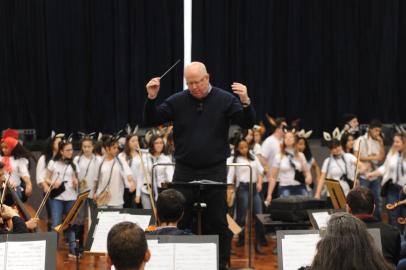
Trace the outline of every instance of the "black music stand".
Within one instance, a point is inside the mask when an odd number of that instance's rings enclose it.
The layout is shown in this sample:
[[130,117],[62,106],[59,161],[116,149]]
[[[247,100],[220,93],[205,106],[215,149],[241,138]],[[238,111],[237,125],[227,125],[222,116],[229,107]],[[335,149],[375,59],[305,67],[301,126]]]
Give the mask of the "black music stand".
[[202,234],[202,214],[205,208],[206,208],[206,204],[202,198],[202,193],[206,191],[215,190],[227,190],[227,183],[218,182],[209,180],[197,180],[199,181],[185,182],[172,182],[168,183],[168,188],[181,189],[185,189],[193,191],[194,194],[197,194],[196,198],[193,204],[193,209],[197,214],[196,219],[197,217],[197,234],[200,235]]

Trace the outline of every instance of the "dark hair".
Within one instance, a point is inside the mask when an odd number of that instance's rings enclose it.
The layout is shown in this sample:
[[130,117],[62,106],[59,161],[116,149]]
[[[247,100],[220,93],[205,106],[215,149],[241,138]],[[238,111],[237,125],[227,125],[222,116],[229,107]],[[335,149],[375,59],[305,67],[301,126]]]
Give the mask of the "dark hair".
[[129,222],[122,222],[117,224],[112,227],[108,234],[107,241],[107,246],[108,254],[110,258],[112,263],[117,270],[132,268],[138,269],[142,265],[146,253],[148,248],[146,239],[144,231],[137,225],[133,223]]
[[[159,139],[163,139],[164,138],[160,135],[152,135],[149,141],[148,148],[149,148],[149,152],[152,154],[154,154],[155,151],[154,146],[155,141]],[[162,150],[162,153],[164,153],[164,147]],[[165,145],[164,146],[165,148]]]
[[183,195],[179,191],[172,189],[168,189],[161,192],[158,197],[156,205],[157,209],[157,216],[160,222],[161,223],[166,222],[166,223],[179,221],[181,219],[184,212],[184,207],[185,199]]
[[71,165],[72,168],[75,173],[76,171],[76,166],[73,161],[73,157],[69,159],[63,159],[61,152],[67,145],[72,145],[72,142],[71,142],[67,140],[63,139],[59,142],[58,147],[58,151],[54,158],[55,161],[62,161],[62,160],[67,164]]
[[[346,151],[347,153],[347,144],[350,137],[352,137],[354,141],[355,138],[353,134],[349,133],[346,132],[346,133],[342,135],[341,142],[342,147],[345,153]],[[353,154],[354,153],[354,149],[352,148],[349,153]]]
[[328,223],[325,236],[317,243],[317,252],[314,258],[310,269],[315,270],[325,270],[358,269],[379,270],[394,269],[385,260],[383,256],[377,249],[370,234],[367,230],[365,223],[353,216],[347,213],[340,212],[332,215]]
[[174,139],[173,135],[173,131],[171,131],[167,136],[166,140],[166,144],[164,148],[164,153],[167,155],[173,155],[175,151]]
[[312,160],[313,156],[307,139],[302,137],[298,137],[297,142],[300,142],[298,141],[303,140],[305,144],[305,149],[303,153],[308,163],[309,162]]
[[341,146],[341,141],[337,139],[332,139],[332,140],[327,142],[327,147],[331,150],[337,147]]
[[[29,169],[31,165],[31,161],[32,159],[35,163],[37,160],[33,154],[18,142],[14,148],[10,153],[10,156],[14,157],[15,159],[26,158],[28,161],[28,167]],[[4,154],[1,150],[1,154],[4,155]]]
[[369,124],[369,128],[371,129],[376,128],[382,128],[382,122],[378,119],[372,119]]
[[[245,142],[249,145],[247,141],[243,138],[240,138],[236,140],[234,147],[234,156],[233,160],[234,164],[236,162],[238,157],[242,155],[241,154],[238,149],[238,147],[241,142]],[[255,158],[248,150],[247,156],[249,160],[255,160]]]
[[0,162],[0,169],[3,169],[5,165],[4,164],[3,162]]
[[124,151],[123,151],[125,155],[127,161],[130,161],[132,159],[130,145],[129,147],[129,142],[133,137],[137,137],[138,139],[138,135],[136,134],[130,134],[126,136],[126,141],[124,147]]
[[102,142],[103,148],[108,148],[113,146],[113,145],[117,143],[118,145],[118,137],[114,137],[114,136],[108,134],[104,134],[101,139],[103,143]]
[[54,154],[53,151],[53,146],[56,139],[61,138],[59,137],[53,136],[55,137],[47,139],[46,144],[41,154],[45,156],[45,163],[48,164],[48,162],[52,159]]
[[374,202],[374,198],[373,194],[368,188],[362,187],[357,187],[349,192],[347,196],[347,203],[348,205],[351,209],[352,214],[372,214],[373,212],[375,203]]

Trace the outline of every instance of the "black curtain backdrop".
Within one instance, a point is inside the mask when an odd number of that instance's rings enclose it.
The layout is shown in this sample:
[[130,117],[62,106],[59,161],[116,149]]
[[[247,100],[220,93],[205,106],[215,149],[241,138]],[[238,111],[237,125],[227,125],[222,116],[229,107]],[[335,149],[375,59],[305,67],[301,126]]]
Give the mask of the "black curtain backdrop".
[[[178,59],[183,57],[183,0],[0,0],[0,112],[1,116],[0,129],[8,127],[21,128],[36,128],[41,138],[49,136],[51,129],[64,132],[83,131],[87,132],[96,131],[112,132],[124,127],[127,122],[133,125],[142,122],[142,109],[146,95],[145,84],[152,76],[158,76]],[[182,65],[178,65],[162,82],[161,99],[182,88]]]
[[302,127],[314,129],[319,132],[325,129],[331,129],[340,122],[343,113],[350,112],[357,114],[363,122],[368,122],[370,118],[377,117],[386,122],[406,121],[406,112],[405,108],[406,92],[406,1],[355,0],[351,1],[331,0],[258,0],[254,1],[240,0],[219,1],[215,0],[193,0],[193,16],[192,59],[206,62],[213,84],[228,89],[233,81],[241,81],[248,85],[250,94],[257,110],[259,119],[263,119],[266,111],[274,116],[285,116],[290,120],[300,118]]
[[[363,122],[377,116],[386,122],[406,122],[406,113],[403,104],[406,99],[406,2],[401,0],[382,1],[378,0],[309,0],[305,1],[287,0],[193,0],[193,32],[192,59],[207,63],[213,84],[228,89],[233,81],[240,81],[247,84],[260,119],[268,112],[275,116],[286,116],[290,119],[301,118],[302,126],[316,130],[330,129],[338,123],[345,112],[355,112]],[[160,74],[179,58],[183,58],[183,0],[0,0],[0,128],[37,128],[41,137],[47,136],[52,128],[58,131],[116,131],[128,122],[133,125],[141,122],[146,83],[150,77]],[[162,81],[160,100],[182,88],[182,67],[180,65]]]

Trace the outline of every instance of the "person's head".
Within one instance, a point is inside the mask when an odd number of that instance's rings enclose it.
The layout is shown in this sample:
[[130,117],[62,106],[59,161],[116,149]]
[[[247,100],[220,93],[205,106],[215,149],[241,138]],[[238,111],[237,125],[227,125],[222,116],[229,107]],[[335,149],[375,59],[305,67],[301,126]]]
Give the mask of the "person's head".
[[160,224],[167,223],[165,224],[172,223],[177,223],[182,218],[184,211],[184,207],[185,199],[183,195],[179,191],[172,189],[166,189],[159,194],[156,205],[157,211],[157,217]]
[[144,231],[136,224],[129,222],[121,222],[112,227],[108,234],[107,241],[108,260],[109,270],[113,264],[116,270],[135,270],[144,269],[145,263],[149,261],[151,255],[149,251]]
[[307,161],[310,161],[312,158],[312,153],[307,139],[302,137],[299,137],[297,140],[296,147],[297,151],[298,151],[304,154],[306,158]]
[[64,139],[65,140],[61,140],[58,145],[58,152],[55,157],[55,160],[71,160],[73,157],[73,146],[71,141]]
[[86,156],[91,156],[94,150],[94,144],[93,139],[88,137],[84,137],[81,141],[81,149],[82,153]]
[[124,148],[124,151],[127,156],[131,156],[131,153],[138,150],[136,149],[139,149],[139,142],[138,135],[136,134],[131,134],[127,135]]
[[323,270],[356,269],[381,270],[392,269],[381,254],[377,249],[371,235],[370,235],[364,222],[348,213],[339,212],[332,215],[328,223],[324,237],[318,242],[316,254],[310,267],[313,270]]
[[117,155],[119,151],[119,147],[118,138],[110,135],[110,136],[103,141],[103,147],[106,155],[111,157],[115,157]]
[[370,121],[369,126],[368,132],[369,136],[373,139],[377,139],[381,134],[382,128],[382,123],[381,121],[377,119],[374,119]]
[[334,156],[339,156],[341,155],[343,151],[342,149],[341,142],[337,139],[333,139],[327,143],[327,145],[330,151],[330,154]]
[[149,152],[153,155],[159,155],[163,152],[164,148],[164,144],[163,137],[159,135],[152,135],[149,142]]
[[207,96],[209,88],[209,75],[204,64],[200,62],[193,62],[185,67],[184,74],[185,80],[191,95],[198,99],[202,99]]
[[237,139],[234,146],[234,162],[236,162],[237,157],[241,156],[244,157],[245,157],[251,160],[254,160],[254,157],[250,154],[249,150],[250,151],[248,142],[244,139]]
[[394,135],[392,147],[392,151],[397,152],[403,152],[405,155],[406,149],[406,135],[401,133],[397,133]]
[[357,116],[353,114],[346,114],[343,116],[344,122],[344,126],[348,125],[348,129],[357,130],[359,126],[359,122]]
[[273,134],[281,138],[283,137],[284,133],[283,129],[287,126],[287,123],[285,118],[283,117],[277,117],[274,122],[274,126],[275,130],[274,130]]
[[353,135],[349,133],[344,133],[341,139],[341,144],[344,151],[344,152],[349,153],[353,153],[354,137]]
[[296,146],[296,141],[297,143],[296,136],[293,132],[289,131],[284,134],[283,144],[284,148],[292,148]]
[[348,212],[355,215],[362,214],[368,214],[372,215],[374,211],[375,207],[374,198],[373,194],[370,190],[370,189],[363,187],[357,187],[349,192],[347,196],[347,203],[346,208],[347,212]]
[[247,142],[249,144],[255,143],[254,142],[253,130],[251,129],[244,129],[243,131],[242,129],[242,135],[243,137]]
[[29,151],[22,145],[20,143],[16,138],[12,137],[6,137],[1,140],[1,154],[4,156],[11,156],[15,158],[15,159],[24,158],[36,160],[32,153]]
[[253,134],[254,142],[258,144],[261,144],[262,142],[262,135],[260,130],[258,129],[253,129]]

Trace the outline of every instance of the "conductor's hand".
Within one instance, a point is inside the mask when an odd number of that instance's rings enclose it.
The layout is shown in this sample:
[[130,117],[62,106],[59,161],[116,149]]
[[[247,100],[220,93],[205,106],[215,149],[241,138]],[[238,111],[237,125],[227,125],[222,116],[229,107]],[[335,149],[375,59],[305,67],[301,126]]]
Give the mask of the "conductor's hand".
[[243,103],[245,104],[249,102],[249,97],[247,91],[247,87],[241,83],[235,82],[231,85],[231,87],[234,93],[238,95],[240,99],[241,103]]
[[154,99],[157,97],[160,87],[160,78],[158,77],[156,77],[152,79],[147,83],[146,87],[149,99]]

